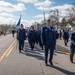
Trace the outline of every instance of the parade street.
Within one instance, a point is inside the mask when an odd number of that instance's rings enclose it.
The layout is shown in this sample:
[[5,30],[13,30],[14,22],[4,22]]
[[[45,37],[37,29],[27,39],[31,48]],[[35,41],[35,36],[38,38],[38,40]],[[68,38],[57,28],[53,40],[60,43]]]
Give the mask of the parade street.
[[[54,65],[53,67],[49,66],[51,65],[45,66],[44,59],[44,50],[40,50],[42,49],[37,45],[36,44],[34,50],[31,50],[29,46],[27,39],[25,42],[24,52],[23,50],[22,53],[19,53],[18,46],[18,41],[17,43],[15,36],[13,39],[12,35],[7,35],[5,36],[0,36],[0,75],[75,75],[75,65],[73,62],[73,65],[70,61],[69,50],[68,51],[69,45],[67,49],[65,46],[65,48],[62,47],[64,46],[63,42],[58,42],[60,41],[64,41],[62,40],[58,40],[57,43],[57,49],[54,53],[53,63]],[[74,62],[75,62],[75,56],[74,58]],[[63,50],[64,48],[65,50]]]

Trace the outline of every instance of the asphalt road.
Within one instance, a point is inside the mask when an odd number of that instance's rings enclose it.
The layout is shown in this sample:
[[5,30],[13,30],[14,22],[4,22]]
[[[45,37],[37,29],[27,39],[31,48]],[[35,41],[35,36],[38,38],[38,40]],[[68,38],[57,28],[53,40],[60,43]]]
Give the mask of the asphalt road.
[[[18,49],[18,45],[16,40],[15,42],[15,38],[14,38],[10,35],[0,38],[0,75],[75,75],[75,64],[73,64],[70,62],[69,55],[65,55],[61,49],[60,51],[60,46],[58,51],[57,49],[54,53],[54,55],[53,62],[54,66],[52,68],[49,64],[49,66],[45,66],[44,61],[44,50],[40,50],[42,49],[37,45],[36,44],[34,50],[31,50],[27,40],[25,42],[25,46],[24,51],[21,52],[23,53],[19,53]],[[75,63],[75,60],[74,61]]]

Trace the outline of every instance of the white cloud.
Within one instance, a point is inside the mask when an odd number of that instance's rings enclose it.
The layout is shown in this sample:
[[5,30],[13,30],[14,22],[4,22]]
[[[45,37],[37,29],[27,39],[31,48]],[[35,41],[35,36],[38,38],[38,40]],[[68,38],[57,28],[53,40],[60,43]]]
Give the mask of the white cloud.
[[48,7],[52,4],[55,3],[49,0],[46,0],[41,2],[40,1],[36,3],[33,4],[37,7]]
[[37,7],[37,9],[42,10],[49,11],[49,8],[47,7],[43,7],[39,6],[41,7]]
[[22,20],[21,23],[25,26],[23,27],[27,26],[25,27],[30,27],[33,23],[38,22],[39,23],[43,20],[41,19],[33,19],[31,20]]
[[[47,0],[43,2],[34,3],[34,5],[35,5],[37,9],[46,11],[53,10],[57,9],[61,11],[62,10],[70,9],[72,7],[71,3],[69,6],[69,4],[65,4],[60,6],[56,6],[52,7],[51,5],[55,3],[48,0]],[[50,8],[50,6],[51,6],[51,7]]]
[[65,5],[57,6],[50,8],[50,10],[56,10],[54,9],[63,10],[69,9],[73,6],[68,4],[67,4],[63,4]]
[[42,1],[40,1],[36,3],[34,3],[34,5],[37,9],[42,10],[49,10],[49,7],[53,4],[55,3],[49,0],[45,0],[45,1],[40,2]]
[[16,5],[12,4],[8,2],[2,1],[0,1],[0,12],[6,11],[4,12],[10,12],[21,11],[26,10],[25,5],[21,3],[19,3]]
[[21,22],[24,26],[25,27],[26,26],[27,27],[31,26],[31,21],[26,20],[22,20]]
[[[33,18],[38,19],[44,20],[42,19],[44,19],[44,15],[42,14],[34,16],[33,17]],[[49,16],[49,14],[45,14],[45,15],[46,20]]]
[[32,17],[36,19],[39,18],[43,18],[43,14],[34,16]]
[[48,10],[51,5],[55,3],[49,0],[17,0],[17,1],[25,3],[32,3],[37,9],[42,10]]
[[[8,18],[1,16],[0,17],[0,24],[5,24],[10,25],[8,24],[13,25],[15,25],[16,27],[16,25],[18,21],[19,20],[17,20],[14,18]],[[24,26],[28,27],[31,26],[32,22],[27,20],[21,20],[21,22]]]
[[37,0],[17,0],[17,1],[25,3],[34,3],[39,1]]
[[[16,25],[18,21],[19,20],[17,20],[14,18],[6,18],[2,16],[0,16],[0,24],[4,24],[11,25],[15,25],[16,27]],[[33,23],[27,20],[21,20],[21,22],[24,26],[25,28],[25,26],[28,27]]]
[[1,14],[0,12],[0,16],[6,17],[10,17],[15,18],[17,17],[12,14],[4,12],[2,12]]
[[13,24],[17,21],[13,18],[6,18],[2,16],[0,16],[0,24]]

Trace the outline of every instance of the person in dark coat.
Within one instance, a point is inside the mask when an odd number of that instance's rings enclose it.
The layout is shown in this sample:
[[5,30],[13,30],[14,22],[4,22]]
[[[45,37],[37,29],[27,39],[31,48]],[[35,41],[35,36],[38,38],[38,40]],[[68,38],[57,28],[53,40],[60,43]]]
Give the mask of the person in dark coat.
[[45,47],[45,63],[47,67],[48,63],[48,50],[50,50],[50,54],[49,61],[50,65],[53,66],[52,59],[53,59],[54,45],[55,36],[54,33],[55,35],[54,29],[51,25],[50,20],[49,18],[46,23],[46,26],[43,27],[41,31],[42,35],[42,42]]
[[71,35],[71,41],[70,50],[71,48],[70,55],[70,60],[73,64],[73,59],[75,51],[75,29],[74,27],[74,31]]
[[26,39],[26,33],[24,27],[23,29],[23,24],[21,24],[21,29],[20,27],[17,31],[17,39],[19,43],[19,50],[20,54],[22,49],[23,51],[24,46],[24,42]]
[[60,29],[59,35],[60,41],[62,37],[62,31]]
[[14,38],[15,31],[16,30],[12,30],[12,35]]
[[67,45],[69,38],[69,33],[66,27],[65,30],[63,33],[63,37],[65,46],[67,46]]
[[30,45],[31,49],[32,51],[33,49],[35,44],[36,38],[36,33],[34,29],[34,26],[31,26],[28,32],[28,41]]
[[[39,45],[42,49],[43,51],[43,45],[41,41],[41,28],[38,27],[37,31],[36,29],[36,43],[39,44]],[[39,24],[38,23],[38,25],[39,25]]]
[[56,50],[56,42],[59,37],[59,34],[55,26],[54,29],[55,34],[54,37],[55,35],[54,44],[54,50]]

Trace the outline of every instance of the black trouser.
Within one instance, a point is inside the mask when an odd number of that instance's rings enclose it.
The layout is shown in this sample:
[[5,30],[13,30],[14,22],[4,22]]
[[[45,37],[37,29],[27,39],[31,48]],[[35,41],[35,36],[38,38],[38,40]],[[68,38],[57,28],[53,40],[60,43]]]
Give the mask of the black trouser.
[[31,49],[33,49],[35,44],[34,40],[29,40],[29,42]]
[[43,43],[42,45],[41,40],[39,40],[39,44],[43,50]]
[[68,42],[68,38],[64,39],[65,46],[66,46]]
[[58,36],[60,37],[60,41],[62,37],[62,36],[63,35]]
[[12,35],[14,38],[14,33]]
[[54,51],[56,48],[56,44],[57,38],[54,42]]
[[20,53],[22,49],[23,51],[24,44],[24,40],[19,40],[19,49]]
[[52,61],[53,57],[54,47],[52,46],[53,47],[49,47],[45,46],[45,63],[47,63],[48,61],[48,52],[50,48],[50,53],[49,62],[53,62]]
[[75,51],[75,46],[73,47],[71,47],[70,55],[70,59],[72,63],[73,62],[73,58]]

